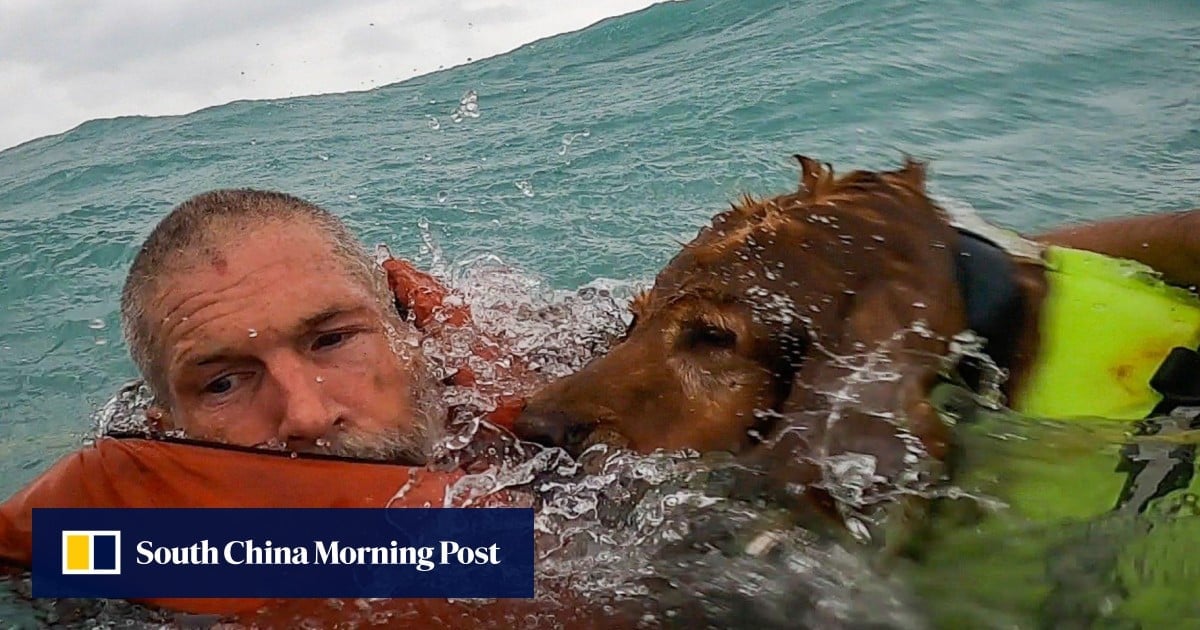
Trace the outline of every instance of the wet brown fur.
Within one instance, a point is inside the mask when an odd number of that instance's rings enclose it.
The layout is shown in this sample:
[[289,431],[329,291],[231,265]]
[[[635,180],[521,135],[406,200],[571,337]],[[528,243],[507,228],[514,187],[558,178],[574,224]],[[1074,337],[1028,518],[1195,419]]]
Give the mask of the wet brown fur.
[[[643,451],[683,448],[759,453],[786,480],[812,484],[821,477],[813,462],[820,456],[857,452],[876,456],[878,474],[894,477],[907,467],[905,456],[916,449],[922,458],[936,463],[947,455],[949,432],[925,400],[948,349],[948,339],[965,328],[965,311],[955,284],[952,246],[955,235],[944,212],[925,195],[925,166],[908,158],[899,170],[884,172],[854,171],[838,178],[828,165],[797,155],[802,170],[799,191],[771,198],[745,197],[720,214],[672,259],[649,290],[631,301],[634,323],[623,342],[576,374],[551,384],[531,399],[517,432],[579,451],[598,440]],[[895,378],[852,378],[872,362]],[[926,336],[911,331],[918,320],[933,334]]]

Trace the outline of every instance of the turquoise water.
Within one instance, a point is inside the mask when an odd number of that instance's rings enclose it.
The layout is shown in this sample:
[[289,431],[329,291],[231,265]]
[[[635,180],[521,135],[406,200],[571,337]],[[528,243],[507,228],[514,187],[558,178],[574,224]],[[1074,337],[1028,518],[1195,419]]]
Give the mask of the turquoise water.
[[[1185,0],[1136,7],[1123,1],[1017,1],[1003,2],[690,0],[663,4],[483,61],[367,92],[223,105],[184,116],[95,121],[0,153],[0,491],[9,494],[77,444],[92,411],[134,374],[120,338],[116,312],[120,283],[139,242],[172,205],[195,193],[217,187],[249,186],[281,189],[315,201],[343,216],[368,243],[387,242],[395,253],[429,263],[422,224],[449,258],[460,261],[491,254],[556,287],[573,288],[598,278],[648,279],[703,222],[741,192],[780,192],[796,185],[790,155],[800,151],[845,169],[892,167],[904,151],[932,161],[933,191],[943,199],[969,205],[995,224],[1032,231],[1079,219],[1200,207],[1200,4]],[[452,115],[468,91],[478,95],[479,117]]]

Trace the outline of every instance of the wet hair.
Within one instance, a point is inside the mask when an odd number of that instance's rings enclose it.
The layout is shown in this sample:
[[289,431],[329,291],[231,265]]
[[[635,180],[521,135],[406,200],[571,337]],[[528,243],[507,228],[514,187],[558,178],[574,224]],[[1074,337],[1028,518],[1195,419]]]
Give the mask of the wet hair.
[[247,189],[225,189],[199,194],[177,206],[151,231],[133,260],[122,291],[120,308],[122,329],[131,358],[157,398],[162,400],[168,391],[163,380],[162,349],[158,340],[159,324],[147,311],[162,286],[177,274],[188,271],[203,256],[213,254],[225,243],[257,228],[272,223],[292,225],[306,221],[327,239],[335,256],[345,263],[346,271],[384,301],[390,304],[386,281],[381,271],[341,220],[326,210],[296,197],[278,192]]

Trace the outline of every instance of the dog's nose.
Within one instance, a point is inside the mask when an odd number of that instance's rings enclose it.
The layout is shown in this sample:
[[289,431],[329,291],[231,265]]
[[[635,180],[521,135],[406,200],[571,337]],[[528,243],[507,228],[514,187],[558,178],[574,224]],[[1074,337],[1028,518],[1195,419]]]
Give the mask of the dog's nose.
[[560,411],[542,411],[527,409],[517,419],[514,425],[514,431],[519,438],[546,446],[561,447],[573,452],[590,434],[594,423],[582,421],[568,413]]

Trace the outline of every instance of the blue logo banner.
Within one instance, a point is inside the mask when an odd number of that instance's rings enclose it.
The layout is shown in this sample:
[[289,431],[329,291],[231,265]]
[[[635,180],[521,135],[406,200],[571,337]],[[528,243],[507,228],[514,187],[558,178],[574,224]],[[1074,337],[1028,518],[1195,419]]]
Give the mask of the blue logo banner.
[[534,596],[533,510],[524,508],[252,509],[38,509],[34,510],[32,586],[34,597],[120,598],[163,597],[383,597],[530,598]]

